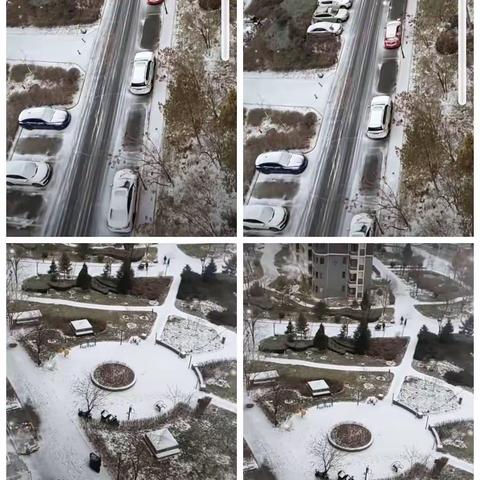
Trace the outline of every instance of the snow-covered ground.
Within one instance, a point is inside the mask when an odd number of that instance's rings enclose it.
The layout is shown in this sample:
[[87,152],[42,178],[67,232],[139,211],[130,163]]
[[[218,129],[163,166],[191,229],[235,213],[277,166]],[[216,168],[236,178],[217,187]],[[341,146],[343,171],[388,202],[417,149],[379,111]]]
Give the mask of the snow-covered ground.
[[[95,366],[104,361],[114,360],[126,363],[136,372],[136,384],[126,391],[112,393],[107,396],[104,407],[121,420],[126,420],[129,406],[133,407],[131,419],[151,417],[156,414],[154,404],[161,400],[169,410],[175,402],[190,396],[194,403],[200,394],[197,378],[188,365],[212,360],[236,358],[236,335],[232,331],[176,309],[175,303],[183,267],[188,263],[194,272],[201,272],[201,263],[199,259],[186,255],[176,245],[157,245],[159,259],[171,258],[167,274],[173,277],[169,292],[163,304],[151,307],[128,307],[120,305],[115,306],[28,296],[23,298],[46,303],[76,306],[104,310],[118,310],[153,311],[156,315],[155,323],[148,338],[138,344],[129,342],[128,336],[123,342],[98,342],[95,347],[84,348],[78,347],[72,348],[66,356],[58,355],[41,367],[36,367],[21,345],[7,351],[7,374],[22,403],[29,401],[35,409],[41,420],[40,433],[40,449],[25,459],[36,478],[52,478],[54,465],[55,477],[73,480],[87,480],[91,478],[110,478],[105,471],[99,476],[87,468],[88,455],[92,448],[84,434],[77,415],[77,408],[85,408],[73,386],[91,373]],[[184,318],[188,325],[201,325],[215,336],[215,349],[200,348],[183,359],[154,341],[161,335],[169,316]],[[21,262],[19,272],[20,286],[22,280],[35,274],[48,272],[48,263],[26,260]],[[165,274],[165,267],[161,262],[149,266],[148,275],[152,277]],[[215,396],[211,402],[230,411],[235,411],[235,404]],[[103,264],[87,263],[90,275],[98,275],[103,271]],[[114,263],[111,270],[114,276],[120,264]],[[100,408],[93,411],[94,416],[98,416]],[[75,271],[79,272],[80,264],[75,264]]]
[[[412,361],[418,339],[417,334],[422,325],[426,325],[433,333],[439,330],[437,320],[426,317],[416,310],[415,305],[424,303],[412,298],[408,286],[396,273],[375,258],[374,265],[382,278],[390,280],[395,299],[394,324],[387,325],[385,336],[409,336],[409,343],[400,365],[387,367],[344,366],[278,357],[260,357],[268,362],[342,371],[369,372],[391,372],[394,377],[387,395],[375,405],[350,402],[334,403],[333,407],[311,408],[304,414],[296,414],[278,428],[274,428],[259,406],[244,409],[244,434],[259,464],[268,463],[279,480],[289,480],[293,478],[311,478],[315,469],[314,458],[310,452],[310,444],[313,438],[326,434],[329,428],[340,421],[348,420],[357,421],[368,427],[373,433],[373,444],[366,451],[348,454],[342,461],[341,467],[356,478],[364,478],[366,466],[370,468],[369,480],[393,476],[391,465],[398,461],[407,469],[410,465],[410,455],[415,449],[418,461],[427,456],[430,463],[440,455],[435,449],[434,437],[426,426],[443,422],[473,418],[474,395],[463,387],[453,386],[442,380],[420,373],[413,368]],[[287,322],[265,319],[257,322],[256,343],[275,333],[284,333]],[[393,399],[402,400],[424,412],[428,415],[420,419],[403,408],[392,404]],[[452,457],[451,464],[469,472],[473,472],[473,464]],[[336,324],[325,324],[326,335],[336,335],[341,327]],[[384,336],[383,332],[372,330],[372,336]],[[408,319],[406,326],[400,324],[400,316]],[[407,388],[404,382],[407,377],[413,378]],[[429,260],[432,265],[437,265],[437,256]],[[439,267],[447,267],[442,259],[438,259]]]

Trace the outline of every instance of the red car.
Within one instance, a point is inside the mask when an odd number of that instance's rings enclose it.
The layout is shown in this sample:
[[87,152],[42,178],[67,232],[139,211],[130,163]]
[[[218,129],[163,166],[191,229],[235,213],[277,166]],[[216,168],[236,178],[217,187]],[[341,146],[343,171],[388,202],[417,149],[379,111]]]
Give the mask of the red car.
[[163,3],[165,1],[163,0],[147,0],[147,4],[150,5],[159,5]]
[[385,34],[384,45],[385,49],[394,49],[399,48],[401,44],[402,34],[402,23],[399,19],[394,21],[391,21],[387,23]]

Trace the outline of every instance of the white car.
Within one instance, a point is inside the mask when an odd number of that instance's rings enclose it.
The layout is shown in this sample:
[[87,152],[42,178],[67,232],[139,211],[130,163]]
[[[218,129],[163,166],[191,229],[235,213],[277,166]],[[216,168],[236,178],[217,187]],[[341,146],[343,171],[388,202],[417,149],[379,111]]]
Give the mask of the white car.
[[21,112],[18,119],[19,126],[29,130],[36,129],[48,129],[61,130],[67,127],[71,119],[70,113],[64,109],[60,109],[46,106],[47,107],[39,107],[26,109]]
[[308,163],[306,157],[302,154],[285,151],[275,151],[273,152],[267,152],[259,155],[256,160],[256,169],[261,172],[266,174],[273,173],[290,173],[297,174],[304,171]]
[[318,6],[326,7],[331,6],[336,6],[348,9],[352,7],[353,1],[351,0],[318,0]]
[[128,233],[132,231],[134,222],[134,217],[136,208],[137,190],[137,185],[138,181],[137,176],[132,170],[124,169],[116,172],[113,182],[108,217],[107,224],[110,231],[117,233]]
[[46,186],[50,180],[52,173],[52,169],[51,165],[45,162],[21,161],[8,161],[6,164],[6,175],[7,185],[42,187]]
[[243,225],[245,230],[260,230],[281,231],[287,226],[289,215],[287,209],[283,207],[258,205],[248,205],[244,207],[244,214]]
[[393,111],[393,102],[389,96],[377,96],[372,99],[370,110],[370,115],[368,124],[367,135],[369,138],[376,139],[385,139],[389,134]]
[[337,23],[346,22],[349,17],[349,13],[347,9],[338,7],[329,7],[319,6],[315,11],[312,17],[312,24],[324,21],[328,22]]
[[375,221],[373,217],[367,213],[363,213],[355,215],[352,219],[350,230],[350,237],[371,237],[375,236]]
[[337,23],[323,22],[319,22],[313,24],[309,26],[307,30],[307,34],[314,34],[312,35],[321,34],[329,34],[340,35],[343,31],[343,26]]
[[155,57],[153,52],[149,51],[143,51],[135,54],[133,69],[130,86],[130,92],[139,95],[144,95],[150,93],[153,87],[153,84],[155,72]]

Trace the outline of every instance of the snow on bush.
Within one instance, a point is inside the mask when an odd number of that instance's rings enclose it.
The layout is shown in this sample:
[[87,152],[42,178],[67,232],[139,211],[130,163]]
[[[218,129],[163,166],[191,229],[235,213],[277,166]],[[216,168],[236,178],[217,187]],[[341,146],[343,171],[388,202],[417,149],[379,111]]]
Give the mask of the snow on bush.
[[440,382],[423,378],[407,376],[403,383],[397,400],[406,406],[421,414],[443,413],[452,411],[458,409],[459,405],[457,396],[453,390],[440,384]]
[[192,319],[171,316],[166,323],[162,335],[161,340],[180,351],[187,353],[195,353],[215,351],[222,347],[222,339],[219,335],[216,330],[204,324],[203,322]]

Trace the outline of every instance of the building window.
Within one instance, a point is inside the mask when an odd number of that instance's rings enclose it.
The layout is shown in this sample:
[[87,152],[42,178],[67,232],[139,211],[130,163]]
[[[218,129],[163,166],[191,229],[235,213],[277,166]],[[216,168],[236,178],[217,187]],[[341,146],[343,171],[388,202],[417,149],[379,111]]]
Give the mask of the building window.
[[342,292],[345,292],[345,285],[342,285]]
[[343,257],[343,264],[346,264],[347,260],[347,257]]
[[319,279],[318,278],[318,271],[316,271],[315,274],[315,278]]
[[320,273],[319,276],[320,279],[323,279],[323,273]]
[[318,286],[315,286],[315,292],[318,293]]
[[342,278],[346,278],[346,273],[344,270],[342,273]]
[[322,264],[323,265],[325,260],[324,257],[320,257],[320,264]]

